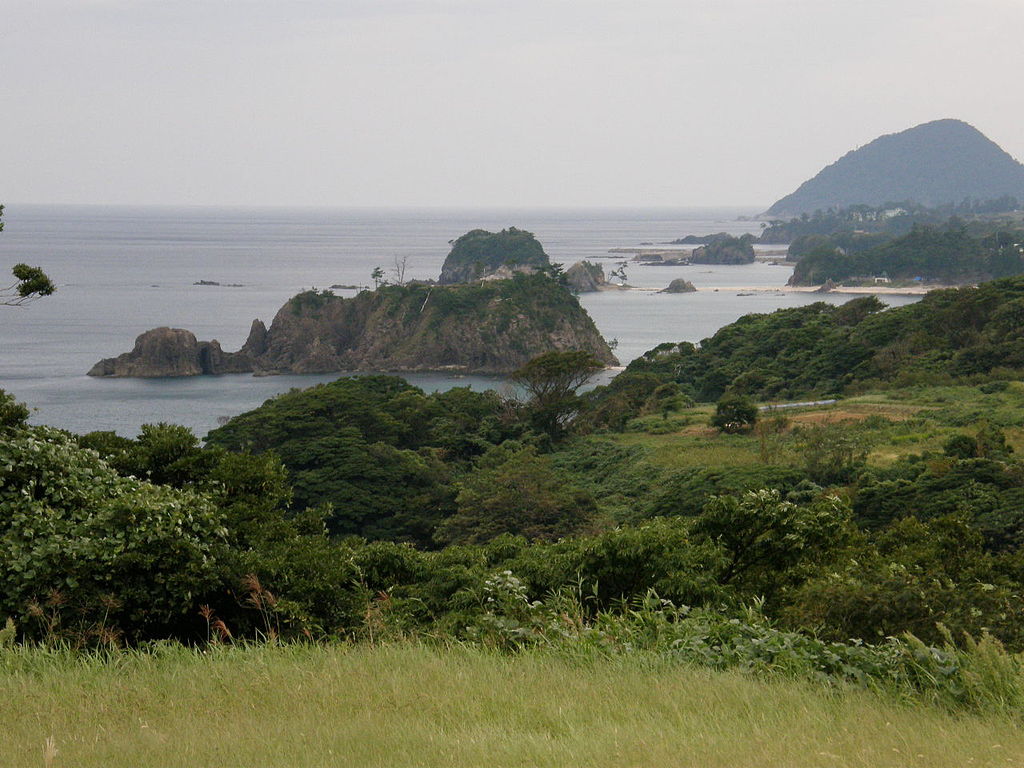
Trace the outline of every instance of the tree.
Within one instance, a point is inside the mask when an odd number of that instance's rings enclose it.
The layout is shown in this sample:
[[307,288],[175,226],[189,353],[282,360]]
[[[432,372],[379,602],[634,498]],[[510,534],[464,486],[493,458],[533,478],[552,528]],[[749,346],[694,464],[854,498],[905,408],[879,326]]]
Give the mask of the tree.
[[628,265],[627,261],[617,262],[617,268],[609,272],[609,278],[618,279],[624,286],[626,283],[626,269]]
[[575,350],[571,351],[551,351],[535,357],[510,375],[511,380],[525,389],[532,396],[527,406],[532,425],[555,440],[562,436],[568,423],[577,415],[583,403],[575,391],[604,366],[591,352]]
[[745,592],[769,596],[782,587],[798,581],[800,569],[824,561],[844,544],[850,534],[850,509],[846,503],[833,496],[822,497],[807,505],[800,505],[783,500],[778,490],[749,491],[741,496],[717,496],[712,498],[694,524],[693,535],[705,537],[723,547],[728,559],[718,579],[721,583],[739,585]]
[[580,531],[593,517],[596,507],[594,500],[586,491],[569,485],[554,470],[549,459],[537,455],[534,448],[523,448],[513,442],[493,448],[481,457],[475,470],[459,483],[458,511],[438,527],[437,538],[446,543],[480,544],[507,532],[535,540],[554,540]]
[[[17,282],[0,290],[0,305],[9,306],[22,306],[44,296],[51,295],[56,289],[49,277],[38,267],[31,267],[23,263],[18,263],[12,271]],[[4,206],[0,204],[0,231],[3,230],[3,214]]]
[[371,273],[371,278],[374,282],[374,287],[375,289],[379,288],[381,284],[385,282],[384,271],[380,266],[376,266]]
[[750,430],[757,421],[758,413],[757,406],[747,397],[735,394],[726,394],[716,403],[716,411],[711,420],[711,424],[724,432],[732,434],[746,432]]
[[393,284],[400,286],[404,286],[406,283],[405,275],[407,270],[408,256],[401,256],[395,255],[391,272],[394,278]]
[[0,290],[0,305],[11,306],[23,306],[41,297],[51,295],[56,289],[49,277],[38,267],[32,267],[19,262],[12,271],[17,282]]

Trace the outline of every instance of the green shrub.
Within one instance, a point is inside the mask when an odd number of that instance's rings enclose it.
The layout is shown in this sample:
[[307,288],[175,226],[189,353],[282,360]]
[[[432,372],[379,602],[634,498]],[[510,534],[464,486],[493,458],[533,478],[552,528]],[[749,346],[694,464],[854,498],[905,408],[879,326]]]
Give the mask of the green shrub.
[[717,401],[715,412],[711,420],[711,425],[724,432],[732,434],[748,432],[752,429],[758,418],[758,408],[748,397],[734,394],[726,394]]
[[217,583],[217,566],[227,533],[222,512],[207,497],[194,492],[177,490],[118,475],[92,451],[80,448],[67,434],[48,428],[28,428],[0,440],[0,549],[6,554],[0,564],[0,613],[15,617],[28,634],[52,634],[62,627],[84,638],[107,630],[138,638],[178,631],[192,622],[195,608]]

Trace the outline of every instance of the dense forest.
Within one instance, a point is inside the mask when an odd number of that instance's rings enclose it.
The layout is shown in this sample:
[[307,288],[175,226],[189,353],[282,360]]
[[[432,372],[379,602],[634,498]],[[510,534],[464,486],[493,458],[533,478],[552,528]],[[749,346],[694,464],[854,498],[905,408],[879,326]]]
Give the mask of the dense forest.
[[616,390],[629,390],[638,375],[649,375],[648,388],[674,383],[686,394],[701,400],[715,400],[727,391],[765,399],[836,395],[890,383],[943,382],[993,375],[1018,378],[1024,366],[1024,277],[1013,277],[969,287],[929,292],[919,303],[882,311],[885,306],[873,296],[856,299],[839,306],[818,303],[762,315],[748,315],[725,327],[698,346],[690,343],[664,344],[634,360],[610,386],[607,398],[614,398]]
[[907,234],[891,239],[868,235],[849,235],[815,237],[798,240],[791,247],[791,254],[799,258],[789,283],[793,285],[815,285],[827,282],[868,281],[880,276],[897,280],[911,279],[928,283],[962,284],[1021,274],[1024,270],[1024,230],[998,231],[980,236],[972,236],[964,225],[953,221],[942,227],[915,226]]
[[973,234],[978,228],[989,229],[1013,218],[1008,215],[1020,211],[1020,201],[1014,195],[988,200],[966,199],[960,202],[928,207],[909,200],[890,202],[875,206],[860,204],[836,208],[832,207],[788,219],[773,219],[764,225],[758,242],[766,244],[790,244],[802,238],[821,236],[875,235],[887,238],[906,234],[915,226],[941,226],[954,217],[970,226]]

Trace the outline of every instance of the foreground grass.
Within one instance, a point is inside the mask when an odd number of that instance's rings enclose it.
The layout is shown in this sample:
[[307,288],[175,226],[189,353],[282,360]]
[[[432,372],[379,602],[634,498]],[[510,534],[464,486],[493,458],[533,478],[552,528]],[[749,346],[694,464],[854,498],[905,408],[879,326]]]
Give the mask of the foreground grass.
[[[1024,735],[1014,723],[997,718],[958,717],[925,707],[902,707],[870,693],[783,682],[761,682],[737,673],[721,673],[671,666],[643,656],[590,662],[568,661],[542,651],[509,657],[477,649],[400,645],[379,647],[260,647],[199,653],[172,646],[154,653],[123,653],[109,659],[17,650],[0,657],[0,763],[6,766],[130,767],[162,766],[616,766],[958,766],[1016,765],[1024,761]],[[49,737],[58,753],[45,756]]]

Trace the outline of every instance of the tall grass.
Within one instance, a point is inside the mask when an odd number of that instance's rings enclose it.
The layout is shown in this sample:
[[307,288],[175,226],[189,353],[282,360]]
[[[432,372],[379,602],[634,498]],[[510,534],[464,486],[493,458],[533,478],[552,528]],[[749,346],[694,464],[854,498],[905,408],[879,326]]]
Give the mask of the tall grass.
[[1024,734],[1006,718],[957,716],[924,707],[905,707],[867,691],[830,689],[789,681],[761,681],[742,674],[678,666],[652,654],[571,660],[543,649],[505,655],[479,647],[402,645],[346,647],[268,646],[197,651],[175,646],[97,654],[18,649],[5,652],[0,678],[0,764],[14,768],[45,765],[74,767],[289,766],[681,766],[1005,766],[1024,759]]

